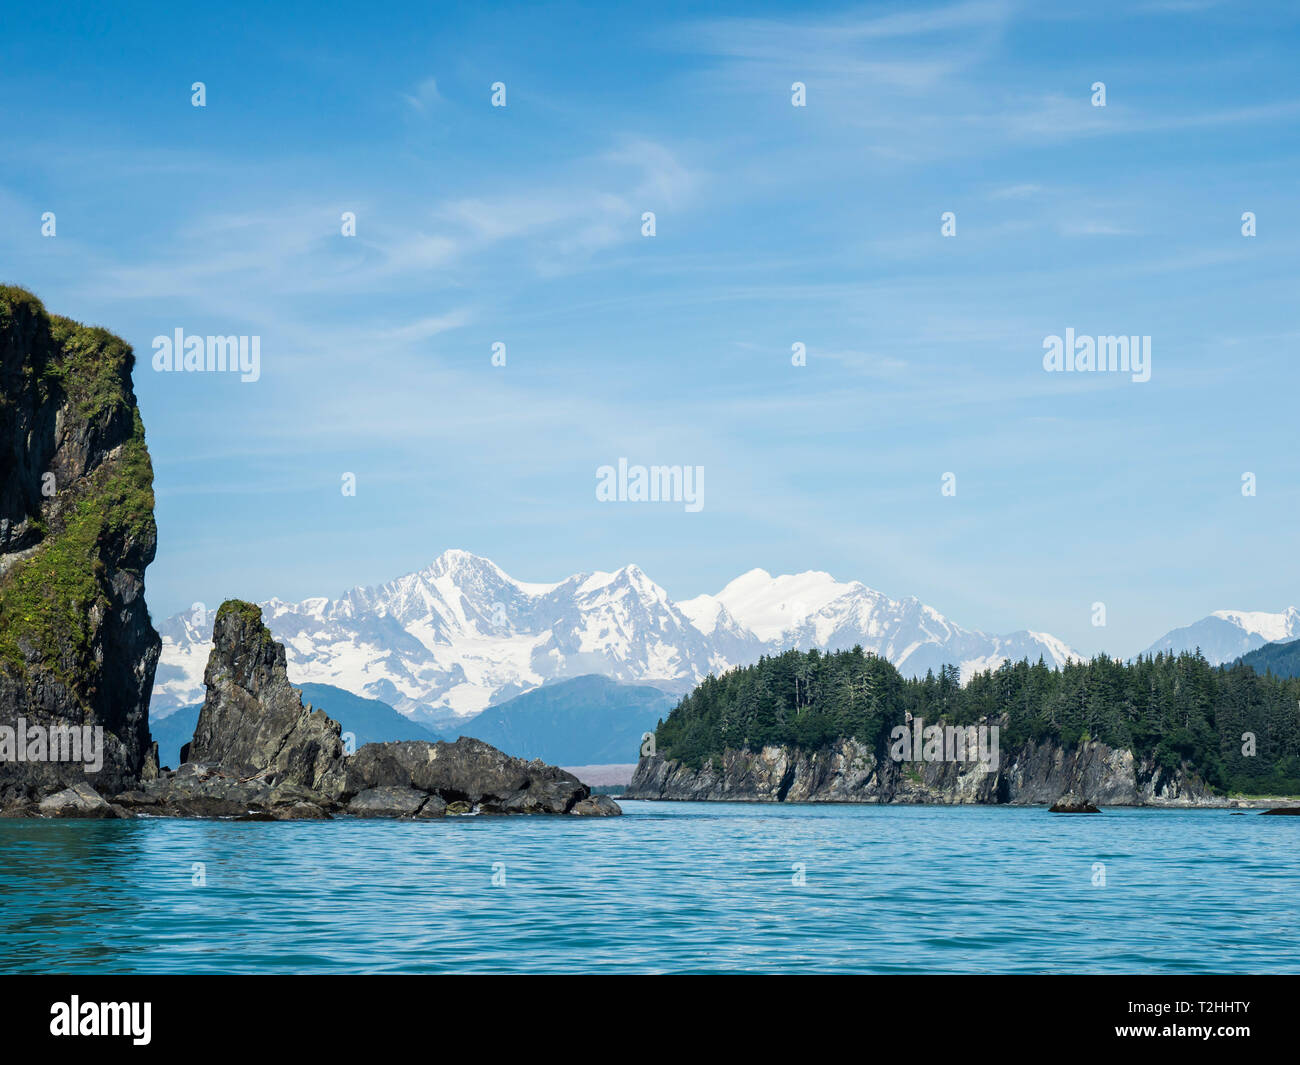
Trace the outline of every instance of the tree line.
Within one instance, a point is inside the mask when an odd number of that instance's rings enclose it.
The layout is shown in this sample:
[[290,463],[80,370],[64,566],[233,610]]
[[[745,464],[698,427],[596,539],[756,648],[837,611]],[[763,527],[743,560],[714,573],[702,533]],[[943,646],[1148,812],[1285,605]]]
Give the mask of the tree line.
[[1185,761],[1210,785],[1224,792],[1252,794],[1300,793],[1300,679],[1259,673],[1249,665],[1211,666],[1199,651],[1141,656],[1127,663],[1105,656],[1056,668],[1024,659],[976,674],[963,686],[957,666],[948,665],[921,678],[904,678],[889,661],[858,647],[831,653],[791,650],[702,681],[658,726],[655,743],[659,752],[697,768],[729,748],[756,750],[769,744],[812,750],[849,736],[883,754],[890,731],[912,714],[928,723],[970,724],[993,719],[1001,725],[1000,747],[1006,753],[1028,741],[1055,741],[1069,748],[1091,739],[1147,757],[1172,770]]

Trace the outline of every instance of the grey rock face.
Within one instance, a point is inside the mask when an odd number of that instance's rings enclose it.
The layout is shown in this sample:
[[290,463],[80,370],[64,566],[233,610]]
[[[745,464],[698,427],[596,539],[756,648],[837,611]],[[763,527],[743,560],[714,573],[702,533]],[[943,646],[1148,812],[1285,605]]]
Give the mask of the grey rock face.
[[902,774],[895,763],[879,760],[871,749],[850,738],[815,752],[798,751],[772,745],[759,751],[728,750],[715,762],[710,760],[697,770],[659,755],[642,758],[623,797],[630,798],[755,801],[760,802],[802,801],[855,802],[889,802],[900,791]]
[[217,763],[228,772],[247,777],[256,775],[269,782],[295,784],[333,798],[342,791],[341,762],[343,751],[339,725],[322,712],[303,706],[300,692],[288,682],[284,646],[274,641],[262,622],[260,609],[247,603],[228,601],[221,606],[214,623],[214,645],[205,674],[207,693],[187,755],[191,761]]
[[222,605],[214,624],[215,642],[206,673],[208,695],[200,712],[193,741],[184,749],[187,760],[177,771],[157,771],[115,800],[131,816],[231,817],[285,820],[327,818],[333,813],[359,817],[437,818],[464,813],[612,815],[622,812],[610,799],[591,803],[589,789],[569,773],[538,761],[524,762],[475,739],[462,738],[453,743],[415,741],[365,745],[352,756],[344,755],[339,725],[324,714],[302,705],[300,694],[287,680],[284,648],[270,637],[256,606],[232,600]]
[[250,819],[328,819],[329,800],[315,791],[292,784],[270,784],[261,779],[242,779],[213,764],[187,763],[174,772],[168,771],[134,789],[115,795],[113,803],[129,816],[154,816]]
[[1002,750],[998,770],[988,771],[977,762],[896,762],[849,738],[812,752],[770,746],[756,752],[728,750],[716,761],[695,769],[659,755],[642,758],[623,797],[633,799],[965,804],[1046,804],[1073,790],[1102,805],[1227,806],[1232,802],[1216,797],[1194,775],[1167,770],[1095,741],[1067,750],[1054,743],[1029,743],[1012,751]]
[[577,815],[596,816],[617,816],[622,814],[622,810],[615,801],[605,794],[595,794],[577,802],[569,812]]
[[155,554],[152,471],[132,384],[133,351],[116,336],[47,313],[38,299],[21,289],[0,285],[0,729],[96,726],[103,729],[103,766],[88,777],[82,763],[43,756],[32,760],[0,759],[0,801],[40,797],[87,782],[106,795],[130,786],[140,777],[149,744],[147,707],[161,644],[144,603],[144,571]]
[[448,805],[438,794],[430,794],[424,803],[414,815],[417,819],[428,819],[445,817],[448,812]]
[[74,818],[114,818],[118,816],[107,801],[89,784],[79,783],[72,787],[44,798],[38,805],[39,815],[45,817]]
[[[168,816],[268,820],[328,819],[335,812],[348,816],[429,819],[467,813],[614,815],[622,812],[612,800],[590,797],[589,789],[569,773],[539,761],[525,762],[474,739],[462,738],[455,743],[408,742],[365,745],[351,757],[345,756],[338,723],[302,704],[300,693],[287,682],[284,648],[270,637],[258,608],[235,600],[223,604],[214,623],[215,640],[205,677],[208,690],[185,761],[174,773],[151,767],[109,803],[84,782],[49,798],[34,812],[38,816],[120,817]],[[6,805],[6,816],[30,816],[30,803]]]

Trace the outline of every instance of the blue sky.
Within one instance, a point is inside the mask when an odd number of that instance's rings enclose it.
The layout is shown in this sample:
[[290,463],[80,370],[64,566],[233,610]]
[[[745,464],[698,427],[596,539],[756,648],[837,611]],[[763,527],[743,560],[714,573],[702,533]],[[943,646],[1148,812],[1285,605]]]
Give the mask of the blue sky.
[[[25,12],[0,39],[0,275],[35,290],[50,310],[111,328],[137,347],[136,383],[155,464],[160,547],[146,584],[156,619],[203,600],[332,595],[420,568],[449,546],[470,549],[529,581],[636,562],[677,599],[714,591],[746,569],[825,570],[899,596],[915,594],[967,628],[1049,630],[1085,652],[1129,653],[1216,608],[1279,610],[1298,601],[1296,401],[1300,249],[1300,89],[1295,79],[1300,13],[1293,4],[972,2],[943,5],[616,5],[263,5],[254,12],[127,3]],[[261,336],[262,379],[152,372],[151,339],[175,330]],[[1152,336],[1152,379],[1044,372],[1042,339],[1065,332]],[[705,507],[596,502],[595,469],[618,460],[705,467]],[[792,82],[807,84],[807,107],[791,107]],[[942,212],[956,212],[957,236],[940,236]],[[1258,236],[1241,236],[1242,212],[1256,212]],[[192,82],[206,83],[207,107],[191,107]],[[342,212],[356,212],[357,236],[340,235]],[[656,212],[656,236],[641,236],[642,211]],[[1107,603],[1107,627],[1091,625],[1093,602]],[[1093,82],[1106,82],[1107,106],[1091,106]],[[807,366],[791,366],[792,343],[807,345]],[[57,214],[57,237],[40,234],[45,211]],[[490,106],[495,81],[505,82],[507,107]],[[1258,495],[1242,497],[1243,472],[1257,475]],[[490,364],[495,341],[507,344],[507,366]],[[356,473],[356,497],[340,493],[342,473]],[[940,495],[943,473],[956,473],[957,495]]]

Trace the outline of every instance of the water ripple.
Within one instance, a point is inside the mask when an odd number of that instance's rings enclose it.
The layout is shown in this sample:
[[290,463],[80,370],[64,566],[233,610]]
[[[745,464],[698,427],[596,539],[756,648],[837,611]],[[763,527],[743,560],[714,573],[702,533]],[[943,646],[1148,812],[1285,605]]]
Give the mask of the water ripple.
[[628,802],[624,819],[467,818],[433,822],[0,821],[0,968],[9,972],[774,972],[1295,972],[1300,963],[1300,819],[1231,816],[1225,811],[1106,810],[1101,816],[1065,818],[1030,808],[802,806]]

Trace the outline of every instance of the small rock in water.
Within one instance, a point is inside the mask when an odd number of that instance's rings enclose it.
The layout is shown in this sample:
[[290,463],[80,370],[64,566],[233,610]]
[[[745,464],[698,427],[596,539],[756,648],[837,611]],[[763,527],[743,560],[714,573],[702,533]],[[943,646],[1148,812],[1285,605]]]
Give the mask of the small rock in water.
[[1071,791],[1060,797],[1049,807],[1049,812],[1058,813],[1100,813],[1099,808],[1086,800],[1081,794]]
[[578,801],[568,812],[575,815],[600,816],[617,816],[622,814],[621,809],[613,799],[607,795],[601,794],[592,794],[588,798]]

